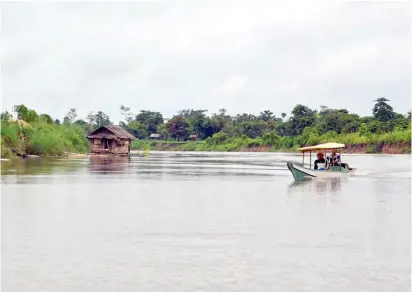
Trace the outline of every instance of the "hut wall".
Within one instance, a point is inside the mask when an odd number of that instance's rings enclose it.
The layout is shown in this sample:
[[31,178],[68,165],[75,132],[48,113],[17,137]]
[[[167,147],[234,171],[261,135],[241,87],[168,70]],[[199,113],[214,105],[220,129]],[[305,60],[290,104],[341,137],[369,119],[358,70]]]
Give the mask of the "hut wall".
[[128,154],[129,152],[129,147],[130,143],[129,140],[121,140],[119,143],[115,143],[114,141],[114,152],[118,154]]
[[[116,141],[112,139],[108,140],[103,139],[99,139],[95,138],[97,139],[92,139],[89,143],[90,147],[90,151],[93,153],[103,153],[124,154],[128,154],[129,152],[130,141],[128,140],[121,140]],[[108,144],[108,149],[105,149],[105,144],[107,140]]]
[[93,147],[92,152],[97,153],[99,153],[101,151],[102,143],[101,144],[101,139],[93,139]]

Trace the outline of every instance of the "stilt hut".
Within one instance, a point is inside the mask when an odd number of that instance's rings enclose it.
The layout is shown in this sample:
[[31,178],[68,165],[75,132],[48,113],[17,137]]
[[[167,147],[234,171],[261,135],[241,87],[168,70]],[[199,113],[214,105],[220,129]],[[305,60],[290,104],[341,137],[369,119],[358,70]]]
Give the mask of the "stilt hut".
[[127,155],[130,153],[131,147],[131,140],[137,139],[121,127],[112,125],[108,125],[106,126],[102,126],[89,134],[87,138],[89,139],[89,149],[91,153],[100,154],[106,154]]

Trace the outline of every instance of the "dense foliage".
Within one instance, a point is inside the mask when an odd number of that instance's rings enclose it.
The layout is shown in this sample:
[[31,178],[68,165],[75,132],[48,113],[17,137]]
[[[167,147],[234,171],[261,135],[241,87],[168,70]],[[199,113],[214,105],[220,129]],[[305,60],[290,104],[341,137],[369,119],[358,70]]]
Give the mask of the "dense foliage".
[[28,108],[24,105],[18,105],[13,108],[17,119],[13,119],[12,115],[7,112],[1,113],[1,157],[11,157],[13,152],[17,154],[29,154],[40,155],[44,154],[53,155],[57,155],[68,152],[84,153],[88,151],[88,144],[86,138],[86,132],[89,128],[88,124],[79,120],[75,120],[77,115],[75,109],[71,109],[67,116],[64,119],[63,125],[57,120],[53,121],[49,114],[42,114],[38,115],[34,110]]
[[[190,135],[196,135],[198,142],[181,143],[180,150],[210,150],[231,151],[254,147],[269,147],[273,149],[290,149],[301,146],[331,141],[341,142],[349,145],[383,143],[411,142],[411,111],[404,115],[394,112],[387,98],[377,98],[372,108],[372,116],[361,117],[344,109],[331,109],[322,105],[319,112],[301,104],[295,105],[289,116],[282,112],[278,118],[271,110],[264,110],[257,115],[246,113],[230,116],[224,108],[208,116],[206,110],[185,109],[167,120],[158,112],[143,110],[134,115],[128,107],[121,105],[120,110],[125,120],[118,124],[139,139],[133,146],[138,149],[151,147],[190,140]],[[11,149],[32,154],[60,154],[66,151],[73,152],[87,152],[87,133],[103,125],[113,124],[108,115],[101,111],[90,112],[84,120],[78,118],[76,109],[71,108],[61,122],[47,114],[39,114],[24,105],[16,105],[13,110],[17,119],[26,122],[23,124],[18,122],[7,112],[1,113],[1,135],[2,157],[10,155]],[[161,141],[147,141],[151,134],[158,134]]]
[[[372,108],[372,116],[361,117],[344,109],[331,109],[325,106],[321,106],[320,111],[315,110],[301,104],[295,106],[288,117],[284,112],[278,118],[271,110],[265,110],[256,115],[246,113],[230,116],[224,108],[209,116],[206,110],[183,110],[164,123],[159,123],[156,131],[148,128],[148,122],[144,120],[139,121],[146,132],[138,138],[145,139],[152,133],[159,133],[162,140],[167,140],[169,144],[173,141],[179,141],[188,140],[189,134],[195,134],[202,143],[188,143],[177,148],[184,150],[239,150],[247,148],[267,146],[273,149],[289,149],[302,146],[332,141],[341,142],[349,145],[387,143],[406,143],[411,141],[411,111],[404,115],[394,112],[387,98],[377,98]],[[157,146],[166,148],[165,143],[157,142],[135,142],[134,147],[138,149]],[[124,127],[130,131],[128,125],[124,123]]]

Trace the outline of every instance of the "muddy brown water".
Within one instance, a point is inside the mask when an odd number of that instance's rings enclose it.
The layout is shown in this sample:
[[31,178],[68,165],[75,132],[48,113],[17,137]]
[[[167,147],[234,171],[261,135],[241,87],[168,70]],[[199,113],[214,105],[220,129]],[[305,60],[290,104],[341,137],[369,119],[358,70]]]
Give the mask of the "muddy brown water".
[[9,164],[2,163],[1,190],[2,234],[2,291],[58,291],[62,292],[81,291],[288,291],[410,291],[410,216],[411,164],[410,155],[343,155],[343,161],[358,169],[357,175],[348,178],[315,180],[296,184],[286,167],[286,160],[301,161],[298,155],[275,153],[194,153],[152,152],[150,156],[112,159],[87,158],[69,159],[35,159]]

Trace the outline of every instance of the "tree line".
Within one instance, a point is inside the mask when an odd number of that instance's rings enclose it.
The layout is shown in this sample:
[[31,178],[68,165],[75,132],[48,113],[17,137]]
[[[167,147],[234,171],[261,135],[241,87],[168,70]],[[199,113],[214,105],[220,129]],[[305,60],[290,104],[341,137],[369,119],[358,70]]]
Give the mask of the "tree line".
[[322,105],[320,111],[314,110],[305,105],[299,104],[294,107],[289,115],[281,113],[279,118],[270,110],[264,110],[257,115],[246,113],[230,116],[225,109],[221,109],[217,112],[207,116],[207,110],[201,109],[190,109],[182,110],[166,121],[160,112],[155,112],[142,110],[136,115],[132,114],[130,108],[122,105],[121,110],[124,120],[119,125],[140,139],[144,139],[155,133],[160,135],[162,139],[185,140],[191,135],[197,135],[199,139],[204,140],[220,132],[230,138],[244,136],[251,138],[263,137],[264,133],[272,133],[281,136],[297,137],[302,134],[307,127],[321,135],[331,132],[339,134],[347,134],[356,132],[378,134],[397,130],[407,129],[411,120],[411,112],[403,114],[395,113],[387,98],[381,97],[374,101],[372,111],[373,115],[362,117],[345,109],[332,109]]
[[[120,111],[124,119],[118,124],[139,139],[148,139],[151,134],[159,134],[162,140],[168,140],[183,141],[188,139],[190,135],[197,135],[199,140],[214,141],[218,143],[240,137],[251,139],[261,138],[268,144],[273,144],[281,138],[288,142],[285,147],[290,147],[294,145],[303,145],[316,140],[307,138],[310,136],[315,137],[323,136],[328,137],[357,133],[361,136],[379,135],[396,131],[405,131],[410,130],[411,120],[411,111],[403,114],[395,112],[387,98],[381,97],[374,101],[372,108],[372,115],[362,117],[345,109],[333,109],[326,106],[321,106],[319,111],[302,104],[296,105],[289,114],[282,113],[278,116],[270,110],[264,110],[258,114],[243,113],[232,116],[227,113],[226,109],[221,109],[216,113],[209,115],[207,110],[201,109],[184,109],[169,119],[165,119],[160,112],[145,110],[141,110],[134,114],[128,106],[120,105]],[[78,117],[76,108],[71,108],[62,120],[54,119],[48,114],[40,114],[22,104],[13,107],[13,111],[18,118],[43,130],[42,135],[48,136],[44,125],[49,125],[49,133],[63,129],[70,129],[77,134],[70,138],[76,140],[69,143],[85,147],[87,141],[79,143],[78,139],[85,139],[86,134],[101,126],[113,124],[108,115],[102,111],[91,112],[83,119]],[[8,111],[1,113],[2,127],[7,127],[7,122],[13,117]],[[2,142],[5,133],[2,128]],[[50,143],[48,147],[52,148],[54,144]],[[32,135],[32,139],[37,139]],[[38,145],[38,149],[42,148]]]
[[[120,110],[124,120],[119,125],[138,138],[143,139],[147,138],[152,134],[160,134],[162,139],[186,140],[192,133],[202,140],[212,136],[217,133],[222,132],[231,137],[246,135],[251,138],[261,137],[268,132],[274,132],[278,135],[295,137],[301,135],[307,126],[314,129],[321,135],[331,131],[341,134],[359,132],[381,133],[393,131],[395,129],[406,129],[410,123],[411,117],[411,111],[405,114],[395,113],[387,98],[381,97],[376,100],[372,110],[373,115],[362,117],[345,109],[331,109],[325,106],[321,106],[320,112],[301,104],[296,105],[289,115],[281,113],[279,118],[270,110],[265,110],[256,115],[248,113],[244,113],[233,116],[228,115],[226,109],[220,109],[217,113],[207,114],[208,110],[200,109],[186,109],[180,111],[167,121],[160,112],[142,110],[136,115],[132,113],[130,107],[121,105]],[[89,114],[87,122],[77,119],[76,123],[87,124],[92,128],[111,123],[109,117],[101,111],[96,114]],[[74,121],[72,111],[63,120]]]
[[[160,134],[161,139],[186,140],[191,135],[196,135],[202,140],[212,136],[217,133],[222,132],[231,137],[246,135],[251,138],[262,137],[265,133],[272,132],[280,136],[288,136],[295,137],[301,135],[307,126],[321,135],[331,131],[340,134],[347,134],[357,132],[378,134],[392,131],[396,129],[407,129],[411,121],[411,111],[404,114],[395,113],[387,98],[381,97],[376,100],[372,110],[373,115],[361,117],[357,114],[351,113],[345,109],[332,109],[322,105],[319,111],[311,109],[307,106],[299,104],[294,107],[289,115],[281,113],[279,118],[270,110],[264,110],[257,115],[246,113],[230,116],[224,108],[209,116],[205,109],[189,109],[181,110],[171,118],[166,120],[160,112],[142,110],[137,114],[132,113],[130,107],[120,105],[120,111],[124,120],[118,124],[139,139],[146,139],[152,134]],[[85,119],[78,118],[76,109],[72,108],[63,119],[62,125],[75,124],[81,126],[87,131],[91,131],[101,126],[112,124],[109,116],[100,110],[96,113],[90,112]],[[42,121],[49,124],[61,124],[59,119],[53,120],[49,114],[39,114],[23,105],[16,105],[12,110],[17,114],[17,118],[29,123],[38,121]],[[3,120],[7,116],[12,116],[7,112],[1,114]]]

